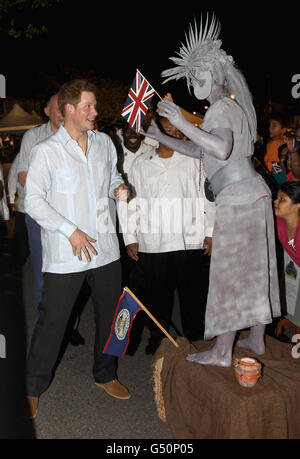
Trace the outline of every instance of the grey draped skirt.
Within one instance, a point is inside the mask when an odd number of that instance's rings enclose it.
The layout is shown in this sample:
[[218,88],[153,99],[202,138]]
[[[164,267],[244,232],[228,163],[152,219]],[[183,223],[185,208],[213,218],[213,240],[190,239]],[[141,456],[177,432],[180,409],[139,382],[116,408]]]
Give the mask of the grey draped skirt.
[[210,269],[210,280],[205,322],[205,339],[210,339],[221,334],[231,331],[239,330],[261,324],[269,324],[273,318],[281,315],[279,295],[273,212],[271,198],[264,193],[253,201],[248,198],[249,203],[231,205],[230,191],[227,198],[217,205],[213,239],[213,245]]

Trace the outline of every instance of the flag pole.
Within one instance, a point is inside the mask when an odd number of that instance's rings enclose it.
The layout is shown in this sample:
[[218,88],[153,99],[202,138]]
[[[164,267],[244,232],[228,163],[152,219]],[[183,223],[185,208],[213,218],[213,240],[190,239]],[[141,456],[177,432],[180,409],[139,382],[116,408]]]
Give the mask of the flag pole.
[[153,89],[156,94],[160,99],[161,101],[163,100],[159,94],[158,93],[148,81],[139,70],[140,69],[136,69],[140,74],[147,82]]
[[131,291],[128,287],[124,287],[124,291],[125,289],[134,299],[148,315],[161,330],[168,338],[174,345],[175,347],[179,347],[178,343],[176,343],[169,333],[164,329],[161,325],[154,317],[150,312],[140,301]]

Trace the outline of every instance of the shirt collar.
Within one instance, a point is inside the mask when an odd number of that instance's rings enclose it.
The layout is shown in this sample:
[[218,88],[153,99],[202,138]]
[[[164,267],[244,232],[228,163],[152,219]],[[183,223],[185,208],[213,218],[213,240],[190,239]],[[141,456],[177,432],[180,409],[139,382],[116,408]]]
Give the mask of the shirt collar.
[[[178,160],[179,159],[183,159],[184,157],[184,155],[180,154],[175,151],[174,151],[172,156],[168,159],[172,159],[172,162],[174,162]],[[161,160],[160,156],[157,153],[156,148],[154,151],[153,159],[157,159],[158,161]],[[163,160],[163,158],[161,159]]]
[[52,132],[51,125],[50,120],[49,120],[46,126],[47,133],[49,133],[49,136],[55,133],[54,132],[53,130]]
[[[64,127],[63,122],[57,132],[57,134],[61,142],[65,145],[69,142],[76,142],[70,135],[66,129]],[[92,130],[88,130],[87,133],[89,142],[96,135],[96,131]]]

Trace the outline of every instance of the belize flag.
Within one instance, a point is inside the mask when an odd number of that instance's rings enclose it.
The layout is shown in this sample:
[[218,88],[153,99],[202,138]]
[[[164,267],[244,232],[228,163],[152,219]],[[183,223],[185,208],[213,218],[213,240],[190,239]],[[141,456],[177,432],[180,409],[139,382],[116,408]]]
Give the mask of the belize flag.
[[116,310],[109,338],[102,352],[102,353],[111,355],[119,357],[123,357],[126,351],[127,347],[129,343],[129,336],[134,318],[139,311],[143,309],[136,299],[132,297],[128,291],[124,287],[124,290],[119,300]]
[[139,71],[137,69],[136,74],[130,89],[123,109],[121,114],[127,121],[136,132],[139,132],[143,121],[146,114],[152,98],[154,95],[155,91],[152,87]]

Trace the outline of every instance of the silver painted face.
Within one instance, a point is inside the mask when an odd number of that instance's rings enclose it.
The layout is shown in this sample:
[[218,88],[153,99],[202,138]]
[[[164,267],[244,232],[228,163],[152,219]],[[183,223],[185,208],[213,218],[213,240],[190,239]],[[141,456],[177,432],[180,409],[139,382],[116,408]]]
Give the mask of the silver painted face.
[[195,97],[199,100],[203,100],[208,98],[211,94],[213,81],[211,72],[209,71],[200,71],[199,69],[195,69],[195,70],[192,75],[191,81],[193,88]]

